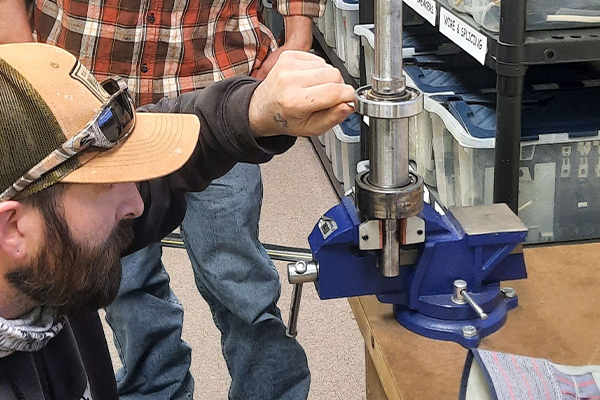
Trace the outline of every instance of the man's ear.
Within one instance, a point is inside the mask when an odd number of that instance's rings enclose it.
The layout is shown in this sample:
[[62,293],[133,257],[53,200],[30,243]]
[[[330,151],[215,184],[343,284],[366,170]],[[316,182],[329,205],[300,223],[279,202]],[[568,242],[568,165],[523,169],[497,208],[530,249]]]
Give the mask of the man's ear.
[[16,201],[8,201],[4,202],[0,202],[0,254],[14,260],[21,260],[27,257],[27,244],[28,228],[30,225],[27,220],[29,218],[24,206],[20,203]]

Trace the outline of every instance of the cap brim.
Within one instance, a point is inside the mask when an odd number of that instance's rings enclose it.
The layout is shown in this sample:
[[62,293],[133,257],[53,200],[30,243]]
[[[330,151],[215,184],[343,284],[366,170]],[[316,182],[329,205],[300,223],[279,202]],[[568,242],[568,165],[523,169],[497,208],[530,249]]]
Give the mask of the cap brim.
[[84,156],[93,158],[66,176],[62,181],[66,183],[89,183],[100,184],[134,182],[146,181],[163,177],[181,168],[188,160],[192,154],[197,144],[200,130],[200,120],[194,115],[182,114],[136,113],[136,127],[124,143],[107,151],[92,153]]

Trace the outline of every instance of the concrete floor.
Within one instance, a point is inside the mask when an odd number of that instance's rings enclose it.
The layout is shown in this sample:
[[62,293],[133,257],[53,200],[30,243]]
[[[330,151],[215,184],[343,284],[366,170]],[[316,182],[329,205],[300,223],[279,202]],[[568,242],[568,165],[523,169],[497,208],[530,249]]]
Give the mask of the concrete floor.
[[[319,300],[313,285],[305,285],[300,313],[298,339],[306,351],[312,375],[310,400],[360,400],[365,398],[364,344],[347,301],[343,299],[323,301]],[[320,216],[338,201],[325,173],[308,139],[299,139],[296,145],[285,154],[262,166],[264,186],[264,197],[260,230],[260,237],[263,243],[308,248],[307,237]],[[219,332],[214,325],[208,306],[196,290],[192,270],[185,250],[164,249],[163,261],[171,277],[172,288],[184,306],[185,312],[183,337],[193,347],[192,371],[196,384],[195,400],[227,399],[230,380],[221,352]],[[292,287],[287,282],[284,262],[276,262],[281,278],[282,292],[279,304],[285,321],[288,315]],[[111,348],[116,368],[120,365],[115,350]],[[112,339],[109,334],[108,341],[112,346]]]

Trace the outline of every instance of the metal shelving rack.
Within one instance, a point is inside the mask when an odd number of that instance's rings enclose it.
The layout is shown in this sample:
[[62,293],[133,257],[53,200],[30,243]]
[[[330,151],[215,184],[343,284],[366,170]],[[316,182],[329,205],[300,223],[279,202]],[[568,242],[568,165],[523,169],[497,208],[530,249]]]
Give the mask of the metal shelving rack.
[[[428,0],[435,3],[436,10],[434,27],[439,27],[442,9],[447,12],[487,40],[487,51],[483,64],[497,73],[497,118],[494,201],[507,203],[516,213],[518,206],[518,194],[523,84],[528,65],[565,63],[600,60],[600,28],[562,29],[553,29],[541,31],[526,31],[527,0],[502,0],[500,27],[500,34],[491,33],[478,26],[469,15],[457,12],[440,0]],[[315,26],[314,32],[315,43],[332,63],[345,73],[343,65],[332,50],[326,45],[322,35]],[[359,24],[373,23],[374,0],[360,0],[359,17]],[[364,142],[365,134],[360,136],[363,153],[369,144]],[[361,65],[361,85],[364,84],[364,65]],[[345,74],[348,83],[356,85],[354,80]],[[321,157],[324,165],[330,162],[326,159]]]
[[[502,0],[499,35],[492,34],[477,26],[471,17],[457,13],[452,13],[487,38],[489,47],[484,64],[497,72],[497,122],[494,183],[494,202],[505,202],[516,214],[518,207],[519,165],[520,155],[523,82],[529,65],[565,63],[600,60],[600,28],[574,29],[555,29],[543,31],[526,31],[527,0]],[[440,1],[436,0],[438,9],[442,8]]]

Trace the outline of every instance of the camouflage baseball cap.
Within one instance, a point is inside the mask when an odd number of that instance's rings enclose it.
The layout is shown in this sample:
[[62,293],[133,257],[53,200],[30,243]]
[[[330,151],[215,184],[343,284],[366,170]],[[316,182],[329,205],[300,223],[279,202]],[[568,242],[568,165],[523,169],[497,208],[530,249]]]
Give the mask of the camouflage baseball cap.
[[[52,45],[34,43],[0,45],[0,193],[11,185],[33,167],[71,138],[78,134],[99,111],[110,97],[89,71],[68,52]],[[137,113],[135,119],[135,127],[127,139],[113,148],[103,151],[91,150],[49,171],[26,188],[17,198],[22,198],[60,181],[70,183],[116,183],[152,180],[169,174],[182,167],[189,158],[197,144],[200,128],[199,120],[195,115],[177,114]]]

